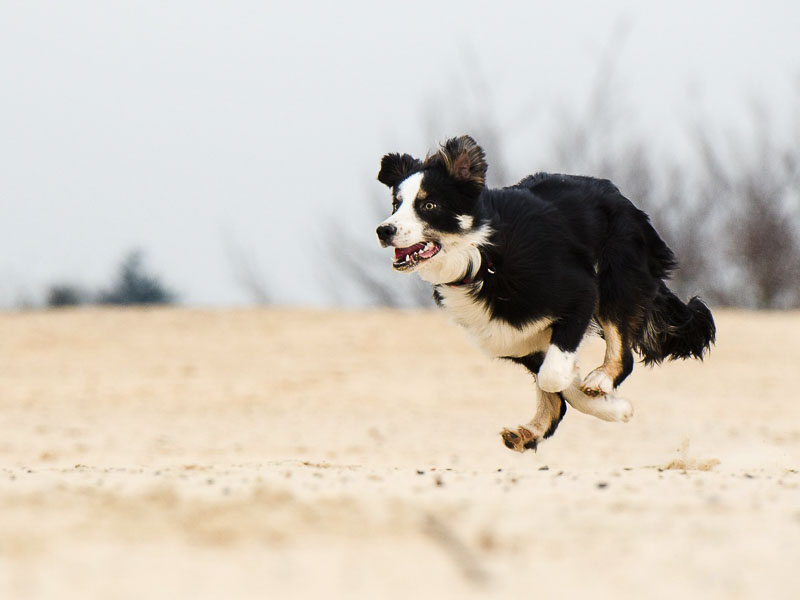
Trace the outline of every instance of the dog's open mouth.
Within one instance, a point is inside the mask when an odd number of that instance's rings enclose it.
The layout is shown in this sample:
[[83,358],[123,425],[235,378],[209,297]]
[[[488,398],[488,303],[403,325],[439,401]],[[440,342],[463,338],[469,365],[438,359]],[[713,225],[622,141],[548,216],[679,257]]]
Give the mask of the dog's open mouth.
[[441,246],[434,242],[421,242],[412,246],[404,248],[395,248],[395,252],[393,268],[400,271],[412,268],[422,262],[431,258],[440,251]]

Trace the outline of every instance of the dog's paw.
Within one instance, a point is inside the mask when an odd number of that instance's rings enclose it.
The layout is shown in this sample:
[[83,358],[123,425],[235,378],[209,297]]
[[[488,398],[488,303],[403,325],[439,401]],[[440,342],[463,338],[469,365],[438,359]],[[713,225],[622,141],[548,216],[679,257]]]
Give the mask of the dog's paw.
[[501,434],[505,447],[518,452],[524,452],[527,450],[537,450],[538,443],[542,441],[545,432],[540,427],[529,424],[527,425],[521,425],[514,431],[504,428]]
[[610,394],[593,398],[594,405],[593,408],[595,412],[594,415],[603,420],[614,422],[620,422],[627,423],[632,417],[634,412],[632,404],[628,400]]
[[580,387],[581,391],[588,396],[594,397],[606,395],[612,393],[613,389],[613,382],[611,378],[601,367],[593,371],[587,375]]
[[545,392],[555,393],[560,392],[568,388],[574,380],[577,374],[577,365],[575,359],[575,353],[561,351],[554,347],[547,352],[545,359],[540,368],[537,377],[538,386]]
[[627,400],[611,394],[594,398],[595,407],[599,412],[603,420],[615,422],[628,422],[632,417],[634,412],[632,404]]
[[610,397],[614,399],[615,406],[614,407],[617,417],[617,421],[626,423],[633,417],[634,411],[632,404],[628,401],[622,398]]
[[584,393],[576,386],[568,389],[564,394],[566,401],[577,410],[596,417],[603,420],[613,422],[628,422],[632,417],[634,413],[633,407],[629,401],[623,398],[618,397],[613,394],[593,396]]
[[621,422],[626,423],[633,417],[634,411],[632,404],[628,400],[611,394],[594,399],[602,406],[602,411],[604,415],[604,420],[616,422]]

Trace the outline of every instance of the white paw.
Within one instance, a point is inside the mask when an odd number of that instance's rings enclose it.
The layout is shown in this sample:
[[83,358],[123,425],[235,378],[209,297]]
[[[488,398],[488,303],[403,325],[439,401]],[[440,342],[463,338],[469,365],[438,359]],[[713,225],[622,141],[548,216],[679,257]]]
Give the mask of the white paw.
[[609,410],[609,415],[614,417],[610,420],[621,422],[628,422],[632,417],[634,412],[632,404],[628,400],[610,395],[605,397],[610,405]]
[[593,398],[592,415],[605,421],[618,422],[627,422],[633,417],[633,406],[628,400],[611,395]]
[[581,386],[581,391],[590,396],[597,396],[610,394],[613,390],[613,382],[609,375],[600,367],[587,375]]
[[599,396],[590,396],[585,394],[576,387],[571,387],[564,394],[566,400],[575,409],[605,421],[618,422],[628,422],[632,417],[634,413],[633,407],[629,401],[611,394]]
[[577,367],[574,352],[564,352],[553,346],[551,346],[546,355],[538,374],[537,379],[538,384],[541,389],[546,392],[556,393],[567,389],[574,380],[577,373]]

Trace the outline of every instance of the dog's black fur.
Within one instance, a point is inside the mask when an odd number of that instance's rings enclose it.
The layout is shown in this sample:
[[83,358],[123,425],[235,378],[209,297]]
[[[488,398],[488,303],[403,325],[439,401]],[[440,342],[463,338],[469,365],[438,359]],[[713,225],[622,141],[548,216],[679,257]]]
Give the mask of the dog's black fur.
[[[550,344],[570,353],[575,351],[592,323],[616,327],[622,342],[618,368],[611,370],[615,389],[630,373],[634,365],[633,352],[638,352],[647,365],[667,359],[701,357],[715,339],[715,326],[710,310],[697,296],[685,304],[668,289],[665,281],[677,265],[675,257],[650,223],[648,216],[632,204],[610,181],[588,177],[541,173],[527,177],[515,185],[495,190],[485,187],[486,162],[479,146],[468,135],[447,141],[439,152],[422,161],[407,155],[389,154],[383,158],[379,179],[394,190],[395,211],[402,200],[397,198],[399,185],[414,173],[423,173],[420,198],[414,199],[416,216],[424,223],[426,240],[466,234],[458,217],[469,215],[472,232],[485,228],[489,238],[478,247],[480,260],[470,259],[462,275],[451,281],[433,281],[436,303],[442,303],[442,286],[470,285],[471,298],[485,307],[491,318],[518,328],[543,318],[552,320]],[[527,356],[508,357],[537,373],[546,353],[545,349]],[[386,228],[378,233],[384,245],[393,245]]]
[[[696,296],[684,305],[663,282],[677,265],[674,255],[653,228],[646,214],[637,208],[609,181],[585,177],[540,173],[526,178],[516,185],[498,190],[486,190],[479,198],[480,219],[491,224],[494,233],[489,246],[482,250],[495,267],[494,276],[484,278],[484,284],[476,295],[490,307],[493,316],[517,325],[541,316],[554,316],[552,343],[564,350],[576,350],[592,319],[614,322],[633,350],[639,351],[646,364],[673,358],[701,357],[715,337],[713,317],[707,307]],[[633,356],[627,351],[623,371],[613,383],[617,387],[633,369]]]

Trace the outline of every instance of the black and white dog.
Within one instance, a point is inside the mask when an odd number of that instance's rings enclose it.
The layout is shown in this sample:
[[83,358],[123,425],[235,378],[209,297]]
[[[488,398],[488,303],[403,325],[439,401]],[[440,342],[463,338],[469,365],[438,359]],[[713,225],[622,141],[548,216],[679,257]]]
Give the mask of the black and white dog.
[[[632,372],[635,350],[647,365],[675,358],[701,357],[715,339],[715,325],[709,308],[695,296],[686,305],[669,290],[664,281],[677,264],[674,255],[653,228],[647,215],[635,207],[610,181],[584,177],[539,173],[503,189],[489,189],[484,185],[487,166],[483,150],[469,135],[449,140],[423,162],[407,154],[387,154],[382,159],[378,180],[392,189],[392,215],[376,229],[382,246],[394,246],[394,270],[415,272],[433,285],[434,300],[466,328],[485,352],[523,365],[535,375],[540,395],[536,415],[527,425],[501,432],[505,445],[514,450],[536,449],[538,443],[553,434],[569,405],[607,421],[627,421],[634,413],[629,402],[614,395],[614,390]],[[576,367],[576,353],[584,337],[597,329],[606,341],[605,362],[581,380]]]

